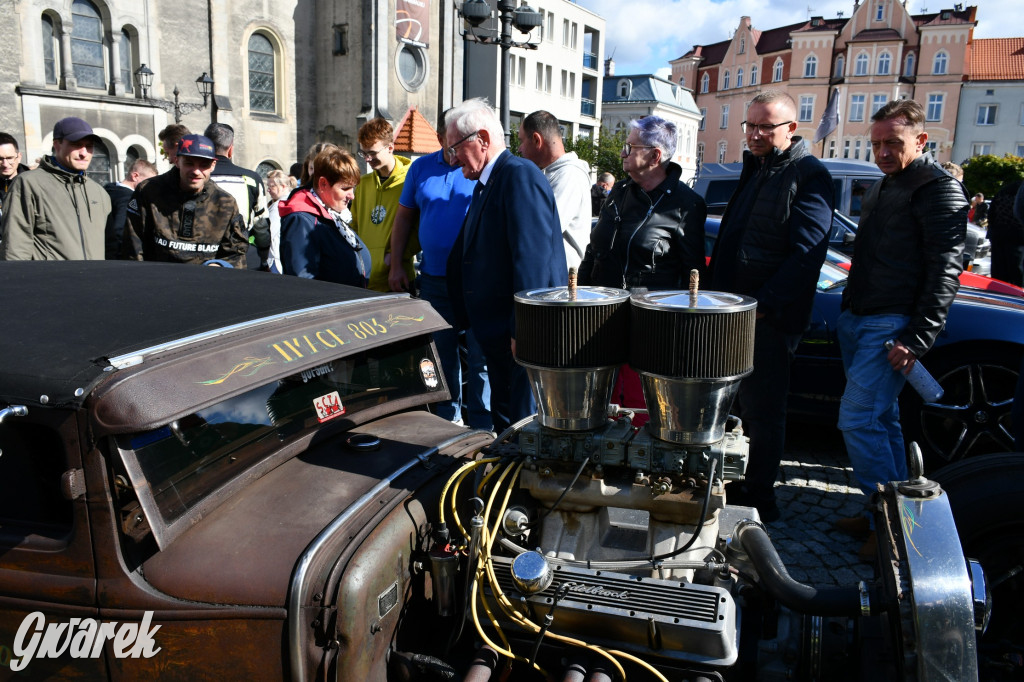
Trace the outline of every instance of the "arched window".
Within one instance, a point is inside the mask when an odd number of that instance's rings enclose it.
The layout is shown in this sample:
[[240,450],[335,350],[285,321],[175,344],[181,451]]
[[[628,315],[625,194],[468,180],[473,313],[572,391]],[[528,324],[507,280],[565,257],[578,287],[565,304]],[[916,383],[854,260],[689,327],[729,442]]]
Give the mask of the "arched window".
[[626,79],[621,79],[618,84],[618,96],[624,99],[628,98],[630,94],[630,81]]
[[276,113],[275,66],[275,51],[270,41],[266,36],[255,32],[250,38],[248,44],[249,92],[249,106],[252,111]]
[[817,69],[817,59],[815,55],[810,55],[805,59],[804,66],[804,78],[811,78],[816,77]]
[[863,52],[856,57],[854,71],[854,76],[866,76],[868,72],[869,56]]
[[891,67],[891,63],[892,59],[890,54],[887,52],[883,52],[878,56],[877,74],[882,75],[889,75]]
[[773,82],[781,82],[783,78],[783,62],[781,58],[777,58],[774,64],[773,73]]
[[845,65],[845,61],[843,56],[839,55],[836,59],[834,71],[834,77],[839,78],[843,77]]
[[721,89],[726,90],[730,88],[730,71],[726,70],[723,76],[723,85]]
[[758,70],[757,66],[752,66],[750,70],[750,85],[757,85],[758,81]]
[[101,186],[112,181],[111,172],[111,167],[109,151],[103,141],[98,138],[94,138],[93,155],[89,166],[85,172],[87,176],[101,185]]
[[738,68],[736,75],[736,87],[738,88],[743,87],[743,80],[744,72],[742,68]]
[[942,75],[947,73],[948,61],[948,54],[944,51],[940,51],[935,56],[933,64],[933,75]]
[[104,89],[106,84],[104,69],[103,38],[103,29],[101,17],[95,6],[87,0],[74,0],[72,8],[71,56],[74,75],[79,86],[94,89]]
[[913,53],[908,53],[905,62],[904,72],[904,76],[908,77],[912,77],[914,74],[915,58]]
[[255,170],[265,182],[269,173],[274,170],[280,170],[280,168],[274,161],[267,160],[258,164]]
[[57,67],[55,55],[58,53],[56,46],[55,29],[53,19],[48,15],[44,14],[41,18],[42,39],[44,74],[45,83],[50,84],[57,84]]
[[701,85],[700,92],[703,94],[708,93],[709,89],[709,77],[708,73],[704,73],[701,79]]
[[122,30],[120,36],[119,54],[120,64],[120,77],[125,89],[126,94],[133,92],[132,45],[131,35],[127,31]]
[[721,141],[718,146],[718,163],[725,163],[725,161],[727,150],[727,142]]

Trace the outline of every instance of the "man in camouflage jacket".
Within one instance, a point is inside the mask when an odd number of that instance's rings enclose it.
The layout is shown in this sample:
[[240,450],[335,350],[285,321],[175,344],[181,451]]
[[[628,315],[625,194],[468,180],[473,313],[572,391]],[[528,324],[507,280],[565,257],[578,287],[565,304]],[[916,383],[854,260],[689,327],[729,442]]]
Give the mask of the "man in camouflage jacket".
[[187,135],[179,142],[175,167],[168,172],[140,184],[128,206],[123,258],[159,262],[202,263],[214,259],[222,260],[237,268],[244,268],[248,242],[246,225],[233,197],[209,179],[217,161],[213,144],[208,138],[198,135]]

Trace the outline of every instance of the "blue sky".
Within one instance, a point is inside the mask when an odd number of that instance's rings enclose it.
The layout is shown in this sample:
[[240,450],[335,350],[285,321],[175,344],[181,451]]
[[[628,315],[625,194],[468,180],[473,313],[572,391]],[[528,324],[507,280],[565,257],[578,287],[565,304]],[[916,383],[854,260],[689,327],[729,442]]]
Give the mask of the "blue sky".
[[[669,71],[668,61],[684,54],[696,44],[708,44],[728,39],[738,25],[741,16],[749,15],[755,28],[769,29],[806,20],[810,16],[836,17],[841,10],[848,18],[853,12],[853,0],[778,0],[758,6],[748,1],[729,0],[577,0],[578,4],[603,16],[607,22],[605,56],[614,56],[617,74],[656,73],[667,75]],[[972,3],[964,0],[964,5],[977,5],[978,26],[975,31],[975,38],[1014,37],[1024,35],[1024,24],[1021,20],[1021,0],[978,0]],[[907,6],[913,14],[952,9],[953,0],[908,0]]]

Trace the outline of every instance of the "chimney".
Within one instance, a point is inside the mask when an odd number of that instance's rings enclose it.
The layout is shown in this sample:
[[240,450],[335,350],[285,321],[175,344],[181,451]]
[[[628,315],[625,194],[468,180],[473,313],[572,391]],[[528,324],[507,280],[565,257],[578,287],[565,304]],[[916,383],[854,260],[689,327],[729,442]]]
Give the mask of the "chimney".
[[605,71],[604,75],[606,78],[615,76],[615,64],[613,59],[609,57],[605,61]]

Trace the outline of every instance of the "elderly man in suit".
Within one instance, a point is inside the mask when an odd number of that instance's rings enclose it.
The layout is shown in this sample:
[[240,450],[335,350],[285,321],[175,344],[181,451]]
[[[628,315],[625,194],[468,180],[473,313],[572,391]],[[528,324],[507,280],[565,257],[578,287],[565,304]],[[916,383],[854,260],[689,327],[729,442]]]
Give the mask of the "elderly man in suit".
[[514,362],[515,330],[513,295],[519,291],[567,285],[567,270],[560,223],[553,193],[547,180],[534,163],[515,156],[506,149],[503,128],[494,109],[480,97],[455,106],[446,116],[446,140],[452,162],[461,167],[465,178],[478,181],[462,229],[452,249],[447,267],[449,291],[458,322],[473,329],[484,351],[491,380],[491,411],[496,432],[536,411],[525,370]]

